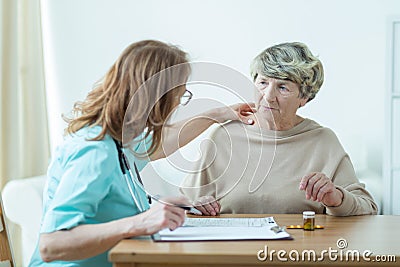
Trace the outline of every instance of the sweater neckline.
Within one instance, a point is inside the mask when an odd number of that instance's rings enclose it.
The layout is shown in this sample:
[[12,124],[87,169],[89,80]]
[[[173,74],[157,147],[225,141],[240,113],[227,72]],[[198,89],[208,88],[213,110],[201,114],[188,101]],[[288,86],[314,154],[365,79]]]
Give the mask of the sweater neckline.
[[251,131],[259,133],[266,136],[278,138],[284,138],[289,137],[295,135],[311,124],[312,120],[305,118],[304,120],[295,126],[288,130],[280,131],[278,131],[266,129],[252,125],[247,125],[246,129],[247,128]]

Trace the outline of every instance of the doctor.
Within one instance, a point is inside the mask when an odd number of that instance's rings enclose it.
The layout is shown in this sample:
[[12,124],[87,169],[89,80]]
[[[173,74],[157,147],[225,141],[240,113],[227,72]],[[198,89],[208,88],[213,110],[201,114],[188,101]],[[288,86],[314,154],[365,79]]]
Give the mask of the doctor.
[[84,101],[75,103],[71,118],[65,118],[68,123],[64,143],[57,148],[48,169],[48,178],[44,193],[44,210],[39,240],[29,266],[112,266],[107,260],[107,252],[122,239],[155,233],[164,228],[175,229],[183,224],[185,217],[185,210],[175,205],[188,205],[186,198],[180,197],[165,199],[163,203],[156,202],[150,207],[145,193],[138,181],[138,173],[148,161],[166,157],[195,138],[215,122],[224,122],[230,120],[239,120],[249,124],[245,114],[253,109],[245,103],[210,110],[194,118],[171,125],[167,124],[169,116],[179,104],[186,105],[193,95],[185,87],[190,71],[186,53],[176,47],[158,41],[148,40],[131,44],[126,48],[104,77],[88,95]]

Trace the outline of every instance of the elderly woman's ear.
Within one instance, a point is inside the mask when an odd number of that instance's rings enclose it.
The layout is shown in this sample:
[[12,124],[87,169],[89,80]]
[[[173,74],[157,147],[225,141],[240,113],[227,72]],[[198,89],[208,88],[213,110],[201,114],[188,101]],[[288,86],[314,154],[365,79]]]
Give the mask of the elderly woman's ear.
[[308,101],[309,98],[301,98],[300,105],[299,103],[299,108],[305,106]]

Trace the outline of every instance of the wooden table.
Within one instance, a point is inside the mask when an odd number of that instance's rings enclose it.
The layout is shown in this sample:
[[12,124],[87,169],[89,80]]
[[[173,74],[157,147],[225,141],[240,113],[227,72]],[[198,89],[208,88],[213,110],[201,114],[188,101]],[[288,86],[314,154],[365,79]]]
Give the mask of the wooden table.
[[[400,216],[387,216],[383,215],[369,216],[335,217],[324,215],[316,215],[316,224],[325,225],[325,229],[310,231],[304,231],[300,229],[287,230],[295,240],[237,241],[178,242],[154,242],[150,239],[144,240],[124,240],[118,243],[109,253],[109,260],[117,267],[159,267],[163,266],[170,267],[177,266],[182,267],[191,266],[195,267],[214,266],[226,267],[231,266],[259,266],[263,265],[278,266],[289,264],[296,266],[319,266],[323,265],[342,266],[400,266]],[[221,217],[262,217],[273,216],[280,226],[296,224],[302,224],[302,214],[269,214],[261,215],[248,214],[246,215],[221,215]],[[347,242],[347,247],[341,247]],[[265,251],[267,251],[267,257],[265,258]]]

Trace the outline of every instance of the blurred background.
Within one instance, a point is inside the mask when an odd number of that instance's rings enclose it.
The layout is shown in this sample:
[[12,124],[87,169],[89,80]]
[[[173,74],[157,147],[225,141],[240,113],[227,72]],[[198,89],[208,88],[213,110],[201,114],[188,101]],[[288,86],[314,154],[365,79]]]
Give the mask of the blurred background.
[[[359,178],[373,194],[380,206],[380,213],[400,215],[400,0],[341,0],[329,1],[307,0],[221,0],[217,1],[171,0],[167,1],[157,0],[140,1],[124,0],[1,0],[0,71],[1,100],[0,109],[0,184],[6,213],[9,217],[17,266],[25,266],[35,243],[41,215],[41,195],[46,171],[52,152],[62,140],[65,126],[60,114],[71,111],[73,103],[84,98],[95,82],[101,78],[126,46],[133,42],[145,39],[155,39],[177,45],[190,54],[192,61],[203,61],[224,65],[249,79],[250,61],[265,48],[283,42],[299,41],[308,45],[311,51],[319,57],[325,68],[325,81],[316,98],[300,110],[300,115],[310,118],[333,130],[350,156]],[[185,174],[172,167],[166,159],[151,164],[143,170],[146,185],[173,195]],[[198,84],[189,86],[196,100],[211,98],[218,104],[231,104],[239,101],[236,96],[215,86]],[[179,152],[194,161],[198,156],[198,146],[207,132]],[[198,105],[194,108],[190,105],[177,112],[176,118],[184,117],[210,107]],[[240,92],[242,98],[252,102],[253,91]]]

